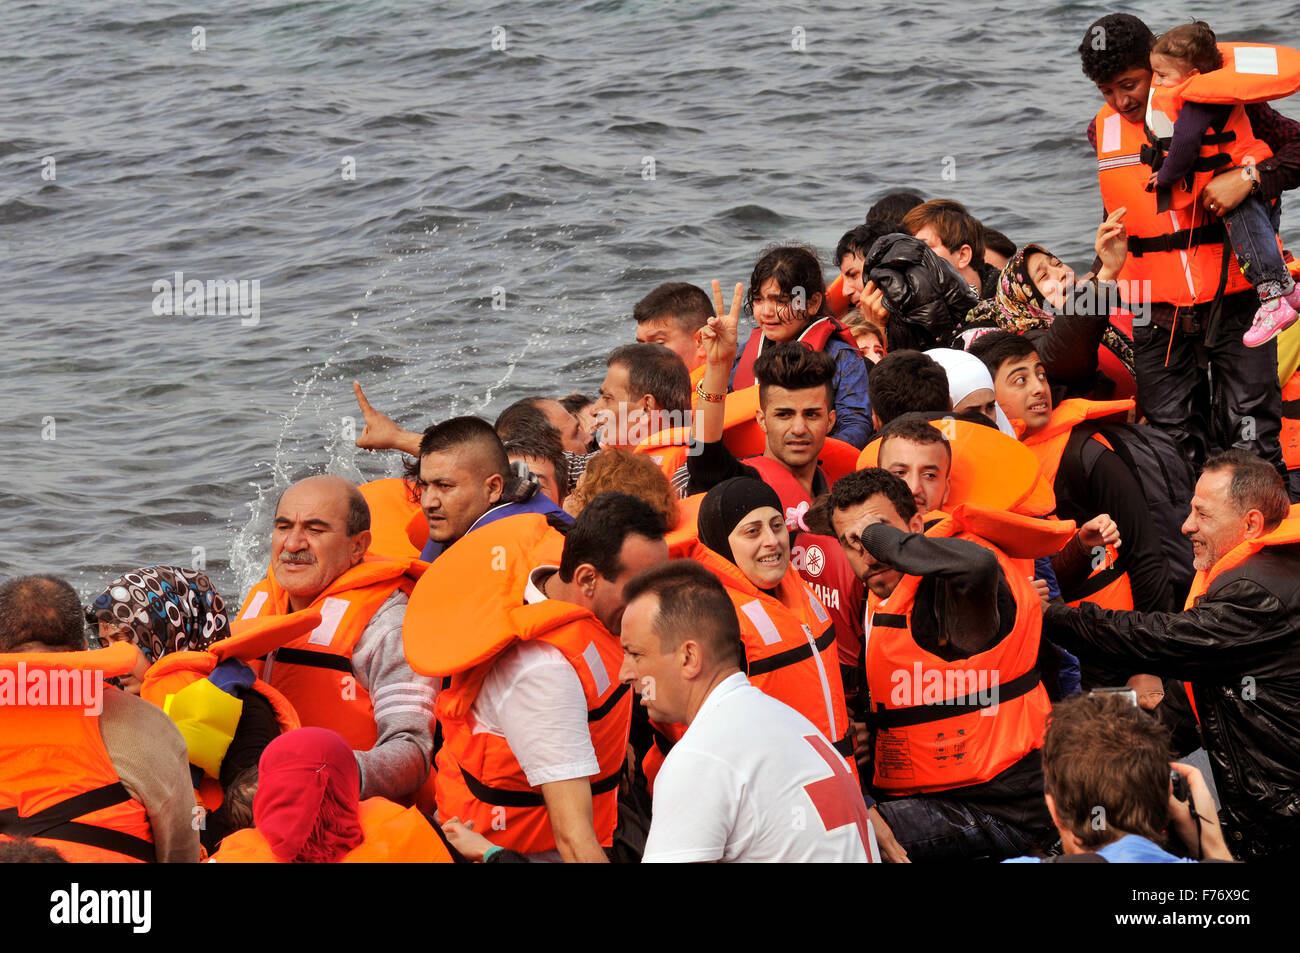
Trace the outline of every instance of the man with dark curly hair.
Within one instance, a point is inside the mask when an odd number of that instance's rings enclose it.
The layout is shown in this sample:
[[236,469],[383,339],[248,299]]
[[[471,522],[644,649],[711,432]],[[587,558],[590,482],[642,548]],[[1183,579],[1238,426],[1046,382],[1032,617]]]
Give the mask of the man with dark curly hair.
[[1142,20],[1129,14],[1108,14],[1089,26],[1078,48],[1083,72],[1097,87],[1106,102],[1087,130],[1097,154],[1101,192],[1107,213],[1124,206],[1129,253],[1119,281],[1135,317],[1133,331],[1139,407],[1148,420],[1174,437],[1196,470],[1210,454],[1234,447],[1260,455],[1285,474],[1279,439],[1282,403],[1277,380],[1276,342],[1249,349],[1240,341],[1257,308],[1257,296],[1232,256],[1221,219],[1249,194],[1258,194],[1271,204],[1276,225],[1280,193],[1300,185],[1300,125],[1260,103],[1245,106],[1255,135],[1269,145],[1274,155],[1253,165],[1219,173],[1203,189],[1196,204],[1158,217],[1154,195],[1145,190],[1152,169],[1142,161],[1142,147],[1147,144],[1144,122],[1151,79],[1150,52],[1156,38]]

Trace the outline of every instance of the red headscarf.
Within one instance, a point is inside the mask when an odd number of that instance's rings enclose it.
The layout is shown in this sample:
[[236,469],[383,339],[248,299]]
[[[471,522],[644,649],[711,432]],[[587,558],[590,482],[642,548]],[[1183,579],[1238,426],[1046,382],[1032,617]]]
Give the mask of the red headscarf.
[[354,753],[344,739],[334,731],[315,727],[305,727],[281,735],[268,745],[260,758],[258,786],[253,803],[254,825],[265,836],[272,852],[282,861],[304,863],[335,863],[363,841],[363,836],[358,817],[360,776]]

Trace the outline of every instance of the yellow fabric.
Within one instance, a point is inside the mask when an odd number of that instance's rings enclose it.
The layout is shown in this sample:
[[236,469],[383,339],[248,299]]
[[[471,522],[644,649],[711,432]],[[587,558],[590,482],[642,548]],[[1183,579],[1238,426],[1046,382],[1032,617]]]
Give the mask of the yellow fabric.
[[1278,353],[1279,385],[1284,387],[1300,368],[1300,321],[1277,336]]
[[187,744],[190,763],[200,768],[208,775],[215,778],[219,776],[222,761],[231,743],[242,712],[243,702],[219,688],[206,678],[200,678],[165,699],[164,710],[176,725]]

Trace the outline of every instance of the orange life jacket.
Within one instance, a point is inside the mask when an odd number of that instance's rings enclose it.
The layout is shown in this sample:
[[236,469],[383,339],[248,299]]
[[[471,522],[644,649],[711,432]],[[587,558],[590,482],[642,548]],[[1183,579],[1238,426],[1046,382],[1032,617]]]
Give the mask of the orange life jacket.
[[[754,417],[759,408],[758,385],[754,385],[728,393],[724,402],[723,443],[734,456],[741,459],[763,453],[767,439]],[[650,454],[670,479],[679,467],[685,463],[692,436],[692,428],[684,424],[680,427],[665,429],[643,440],[634,448],[634,452]],[[697,404],[693,398],[693,410]]]
[[[952,417],[929,421],[947,439],[952,458],[945,509],[949,511],[965,502],[1032,516],[1045,516],[1055,511],[1056,501],[1051,479],[1041,472],[1037,456],[1013,438],[992,427]],[[877,467],[881,438],[876,438],[862,450],[857,462],[857,469]]]
[[670,558],[688,558],[688,554],[693,550],[698,540],[698,512],[706,493],[698,493],[683,498],[679,501],[678,522],[676,526],[671,528],[665,536],[665,540],[669,547]]
[[[804,331],[796,339],[811,350],[820,351],[824,350],[831,337],[836,336],[850,345],[857,353],[857,344],[851,333],[834,317],[826,316],[814,319]],[[752,332],[741,354],[732,382],[733,389],[738,390],[755,384],[756,380],[753,373],[753,365],[762,352],[766,340],[761,327],[757,327]]]
[[[1161,154],[1167,151],[1173,131],[1173,125],[1185,102],[1235,105],[1223,130],[1208,130],[1202,140],[1200,154],[1192,170],[1190,187],[1185,183],[1178,184],[1165,194],[1158,190],[1158,210],[1185,207],[1194,201],[1211,178],[1223,169],[1259,163],[1273,155],[1269,146],[1255,136],[1242,104],[1289,96],[1300,88],[1300,52],[1286,48],[1251,44],[1220,44],[1224,62],[1221,69],[1196,75],[1173,88],[1151,87],[1147,115],[1147,137]],[[1262,58],[1267,62],[1251,63]]]
[[[378,739],[370,695],[357,681],[351,667],[352,652],[375,612],[398,589],[409,595],[425,564],[417,560],[368,556],[338,577],[310,604],[324,619],[317,628],[279,648],[267,663],[251,659],[249,664],[260,677],[269,665],[269,683],[292,703],[304,725],[337,730],[354,750],[370,750]],[[279,585],[271,571],[251,589],[238,616],[243,620],[290,613],[288,595]]]
[[[750,449],[757,439],[760,453],[765,443],[765,437],[755,420],[755,411],[758,407],[757,385],[743,390],[738,390],[727,395],[724,408],[723,441],[734,455],[747,456],[754,452]],[[689,417],[682,426],[662,429],[640,441],[632,450],[649,456],[671,481],[678,469],[686,463],[692,436]],[[692,396],[692,408],[697,407],[697,398]],[[702,378],[706,365],[698,369]]]
[[681,427],[661,431],[643,440],[633,449],[634,453],[647,455],[658,466],[670,483],[677,472],[686,462],[690,438],[690,428]]
[[[152,829],[146,808],[125,789],[103,743],[99,714],[92,714],[93,698],[86,695],[89,678],[94,680],[93,692],[119,691],[103,683],[104,678],[130,673],[136,664],[137,650],[131,643],[116,643],[103,650],[0,654],[0,838],[27,837],[56,850],[69,862],[151,862],[156,859]],[[38,701],[34,689],[37,680],[49,687]],[[66,690],[55,692],[56,679]],[[51,704],[54,700],[77,704]]]
[[838,479],[858,469],[857,460],[860,453],[857,447],[837,438],[827,437],[824,442],[818,463],[829,485],[833,485]]
[[[758,471],[763,481],[777,491],[791,536],[791,562],[803,581],[831,615],[837,633],[838,653],[841,664],[856,667],[859,662],[863,634],[864,586],[854,573],[837,539],[833,536],[816,534],[800,527],[804,516],[814,500],[792,472],[779,462],[766,456],[757,456],[743,461]],[[857,449],[845,444],[856,460]],[[830,481],[824,472],[821,479]]]
[[[1205,595],[1216,577],[1239,566],[1249,558],[1268,546],[1279,546],[1300,543],[1300,504],[1292,504],[1288,516],[1271,532],[1243,542],[1224,555],[1207,571],[1197,571],[1184,606],[1185,610],[1197,605]],[[1199,722],[1191,681],[1184,683],[1193,712]]]
[[1281,392],[1282,399],[1281,428],[1280,439],[1284,461],[1289,470],[1300,469],[1300,370],[1287,381]]
[[1134,400],[1100,401],[1091,401],[1083,399],[1070,399],[1064,401],[1052,411],[1048,424],[1034,434],[1024,437],[1021,442],[1032,451],[1038,460],[1043,476],[1050,484],[1054,484],[1063,455],[1074,427],[1088,420],[1099,420],[1125,415],[1136,406]]
[[842,273],[836,277],[827,288],[825,297],[827,307],[836,318],[842,318],[853,306],[848,294],[843,289],[844,277]]
[[445,739],[436,761],[435,793],[440,816],[474,822],[475,829],[499,845],[525,854],[553,850],[556,844],[542,793],[531,786],[503,736],[472,731],[471,710],[486,677],[502,653],[519,641],[538,640],[557,647],[579,676],[588,709],[588,725],[600,772],[591,780],[594,830],[602,845],[610,846],[617,823],[617,789],[626,754],[631,718],[630,688],[618,680],[624,654],[619,642],[588,609],[554,599],[525,605],[524,594],[531,571],[554,558],[557,534],[540,514],[527,514],[501,519],[464,537],[442,555],[416,586],[405,618],[404,637],[408,660],[415,672],[452,678],[438,698],[437,714]]
[[[421,813],[416,808],[405,808],[381,796],[360,801],[358,815],[365,840],[337,862],[342,863],[451,863],[451,857],[441,839]],[[228,835],[210,859],[211,863],[284,863],[272,852],[264,835],[255,828],[245,828]]]
[[[708,568],[722,583],[736,607],[748,663],[748,678],[753,685],[795,709],[811,721],[845,758],[856,773],[853,744],[838,661],[834,630],[829,614],[790,566],[777,588],[775,598],[756,588],[734,564],[697,541],[687,556]],[[664,725],[652,723],[659,736],[643,763],[643,770],[651,782],[668,750],[685,732],[684,724]]]
[[369,506],[371,518],[371,544],[368,552],[373,555],[391,558],[418,558],[423,547],[417,548],[410,537],[409,528],[416,516],[425,528],[425,539],[427,543],[427,526],[417,498],[413,497],[413,485],[404,478],[386,478],[361,484],[358,488]]
[[[153,663],[144,674],[139,697],[166,711],[170,697],[197,681],[209,676],[217,665],[229,658],[249,662],[316,628],[321,620],[319,612],[309,609],[283,616],[271,616],[250,620],[234,620],[231,625],[232,635],[214,643],[205,651],[170,652]],[[295,708],[282,693],[258,678],[251,689],[267,700],[275,714],[282,733],[302,727]],[[223,801],[223,792],[218,781],[206,772],[196,793],[200,803],[208,810],[215,810]],[[192,755],[191,764],[197,763]]]
[[[1086,421],[1124,415],[1135,406],[1130,399],[1113,401],[1090,401],[1082,399],[1068,399],[1054,409],[1047,425],[1035,434],[1025,437],[1022,441],[1036,456],[1045,479],[1054,485],[1062,458],[1074,427]],[[1113,547],[1108,547],[1107,558],[1095,566],[1091,578],[1095,578],[1098,588],[1086,596],[1067,604],[1076,606],[1085,601],[1110,609],[1132,610],[1134,606],[1130,579],[1126,571],[1103,585],[1103,575],[1113,575],[1114,562],[1118,555]],[[1090,589],[1092,584],[1084,583],[1084,590]]]
[[1050,703],[1035,666],[1040,644],[1042,617],[1039,597],[1017,563],[992,544],[966,530],[959,515],[932,526],[926,535],[967,539],[993,550],[1016,600],[1016,619],[1012,631],[994,646],[970,657],[948,662],[919,648],[912,634],[911,623],[920,577],[907,575],[873,613],[866,654],[866,670],[876,723],[874,787],[896,796],[946,790],[988,781],[1041,745]]
[[1225,295],[1252,290],[1252,286],[1243,274],[1226,238],[1225,226],[1194,202],[1159,212],[1154,196],[1145,190],[1152,168],[1143,162],[1144,148],[1150,149],[1144,125],[1130,122],[1106,105],[1096,115],[1096,135],[1099,183],[1105,209],[1110,212],[1122,206],[1128,208],[1124,223],[1128,236],[1128,255],[1119,276],[1119,288],[1130,310],[1146,306],[1155,301],[1182,307],[1213,301],[1219,289],[1225,253],[1227,257]]

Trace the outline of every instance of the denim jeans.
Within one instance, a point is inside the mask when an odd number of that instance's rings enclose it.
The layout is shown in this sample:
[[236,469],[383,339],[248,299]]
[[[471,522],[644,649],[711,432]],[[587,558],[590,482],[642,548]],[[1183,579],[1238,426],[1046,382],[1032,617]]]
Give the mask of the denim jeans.
[[1223,217],[1231,245],[1244,275],[1256,289],[1262,301],[1289,293],[1294,283],[1277,247],[1278,222],[1258,195],[1249,195],[1237,207]]
[[[997,819],[968,803],[936,797],[911,797],[898,800],[878,802],[877,808],[911,861],[978,860],[997,860],[1029,854],[1035,846],[1035,838],[1031,833]],[[1051,839],[1051,831],[1035,832],[1043,839]]]

